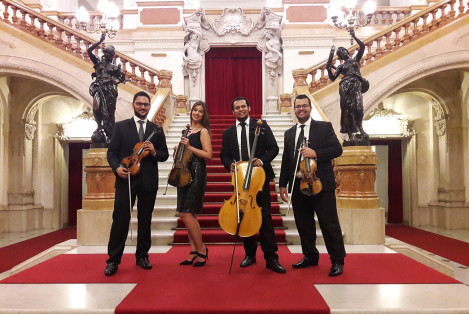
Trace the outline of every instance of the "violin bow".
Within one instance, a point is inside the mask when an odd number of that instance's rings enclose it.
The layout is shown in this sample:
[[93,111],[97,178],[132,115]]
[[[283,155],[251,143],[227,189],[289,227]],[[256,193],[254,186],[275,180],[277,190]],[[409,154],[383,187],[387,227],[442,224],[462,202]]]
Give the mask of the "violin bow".
[[293,179],[291,191],[289,197],[288,207],[287,211],[287,215],[288,215],[291,207],[292,200],[292,196],[295,183],[295,177],[298,167],[299,162],[301,157],[301,155],[299,152],[303,146],[303,144],[302,142],[298,151],[298,157],[297,155],[296,165],[294,169],[293,175]]
[[129,199],[129,203],[130,221],[130,226],[131,240],[133,241],[133,231],[132,216],[131,218],[132,213],[132,209],[131,194],[130,174],[130,170],[127,174],[128,180]]

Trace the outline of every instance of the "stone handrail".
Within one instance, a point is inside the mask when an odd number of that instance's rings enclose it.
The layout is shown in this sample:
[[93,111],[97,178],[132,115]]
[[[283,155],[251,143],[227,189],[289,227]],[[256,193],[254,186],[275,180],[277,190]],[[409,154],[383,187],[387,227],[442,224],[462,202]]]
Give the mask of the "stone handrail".
[[[393,7],[377,7],[371,18],[370,23],[371,26],[387,26],[392,25],[399,22],[404,19],[412,15],[412,11],[425,9],[427,6],[420,5],[422,6]],[[362,10],[358,7],[360,17],[363,19],[366,19],[366,17]]]
[[[98,40],[88,36],[84,32],[78,31],[68,26],[15,1],[11,0],[0,0],[0,21],[27,32],[53,45],[70,53],[79,58],[91,63],[88,55],[87,50],[91,44]],[[131,79],[131,83],[155,95],[156,87],[171,88],[171,84],[172,72],[167,70],[157,70],[121,53],[116,52],[114,62],[120,62],[127,79]],[[156,75],[159,81],[157,86],[154,81]],[[102,47],[98,47],[95,52],[97,54]]]
[[[362,66],[365,66],[382,56],[388,54],[436,29],[437,29],[456,19],[463,17],[469,12],[469,0],[445,0],[437,3],[387,28],[387,29],[372,36],[363,41],[366,47],[365,53],[361,60]],[[311,93],[315,92],[320,89],[331,83],[328,77],[326,68],[327,60],[325,60],[320,63],[306,69],[299,69],[293,70],[294,83],[294,87],[301,86],[308,86],[307,80],[311,79],[309,86]],[[351,56],[360,48],[357,44],[348,49]],[[334,66],[339,61],[335,56],[333,62]]]

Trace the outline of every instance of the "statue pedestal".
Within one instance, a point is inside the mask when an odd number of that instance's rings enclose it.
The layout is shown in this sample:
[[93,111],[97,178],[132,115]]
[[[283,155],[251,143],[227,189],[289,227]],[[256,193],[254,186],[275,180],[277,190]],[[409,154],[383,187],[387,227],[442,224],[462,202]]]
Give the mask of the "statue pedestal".
[[344,147],[343,154],[335,160],[335,165],[336,179],[338,184],[337,193],[337,207],[342,230],[345,234],[344,241],[347,244],[383,244],[385,239],[385,209],[379,207],[379,199],[374,190],[374,185],[376,177],[376,166],[378,159],[376,154],[372,151],[370,146],[348,146]]
[[87,188],[87,193],[82,202],[83,208],[78,211],[77,216],[77,241],[79,245],[107,245],[109,238],[110,230],[112,222],[112,216],[114,205],[114,198],[115,190],[114,186],[115,180],[115,176],[110,167],[107,161],[107,148],[91,148],[88,154],[83,159],[83,163],[85,167]]

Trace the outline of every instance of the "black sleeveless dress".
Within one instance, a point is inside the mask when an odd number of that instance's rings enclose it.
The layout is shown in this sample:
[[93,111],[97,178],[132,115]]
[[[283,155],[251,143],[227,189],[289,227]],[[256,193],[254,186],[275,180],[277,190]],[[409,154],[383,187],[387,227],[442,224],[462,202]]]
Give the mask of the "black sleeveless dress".
[[[206,160],[193,154],[191,162],[189,166],[192,179],[192,183],[187,186],[182,188],[178,187],[177,190],[177,211],[185,213],[199,213],[202,211],[204,200],[204,196],[207,182],[206,167]],[[202,144],[200,138],[201,131],[191,134],[188,137],[190,145],[198,149],[202,149]]]

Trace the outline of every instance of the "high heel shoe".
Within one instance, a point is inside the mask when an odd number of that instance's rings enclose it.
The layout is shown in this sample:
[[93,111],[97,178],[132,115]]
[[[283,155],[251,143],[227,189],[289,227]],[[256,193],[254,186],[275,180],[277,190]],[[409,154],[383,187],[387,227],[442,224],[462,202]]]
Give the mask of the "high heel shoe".
[[206,253],[205,255],[197,252],[198,253],[196,253],[198,257],[204,258],[204,261],[202,262],[198,261],[194,263],[193,267],[200,267],[205,265],[207,260],[208,260],[208,249],[206,246]]
[[191,265],[197,257],[198,254],[197,251],[192,251],[191,250],[190,255],[196,255],[191,259],[193,260],[187,260],[187,259],[181,262],[180,265]]

